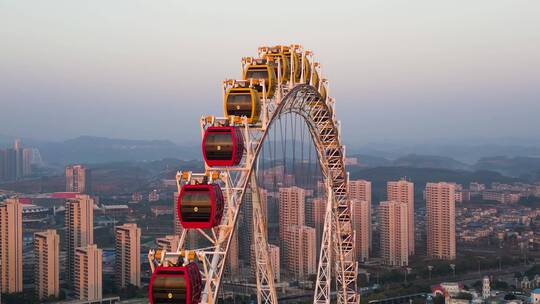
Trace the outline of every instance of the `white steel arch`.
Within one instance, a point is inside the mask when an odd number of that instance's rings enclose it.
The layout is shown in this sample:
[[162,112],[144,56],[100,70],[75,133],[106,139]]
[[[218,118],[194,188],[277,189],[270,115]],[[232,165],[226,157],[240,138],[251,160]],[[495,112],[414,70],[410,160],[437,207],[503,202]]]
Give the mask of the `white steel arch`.
[[[325,95],[328,90],[327,81],[323,79],[319,80],[320,70],[318,62],[313,62],[311,52],[302,50],[298,45],[291,48],[301,55],[302,73],[300,80],[296,83],[293,68],[288,82],[282,83],[278,61],[278,85],[273,98],[266,98],[266,90],[264,80],[259,82],[263,87],[262,109],[260,123],[255,125],[249,124],[246,117],[241,118],[233,117],[218,118],[210,116],[201,118],[201,129],[202,135],[208,126],[223,124],[234,124],[242,127],[245,144],[245,150],[242,162],[236,167],[206,167],[206,173],[178,172],[177,177],[179,190],[183,183],[193,179],[207,179],[221,184],[226,200],[226,212],[219,226],[210,229],[182,230],[178,251],[161,253],[156,257],[154,250],[149,253],[151,264],[164,265],[180,256],[187,260],[199,260],[202,265],[202,274],[204,287],[201,303],[216,303],[230,243],[235,229],[242,200],[249,183],[255,183],[252,173],[256,170],[258,156],[270,128],[283,114],[294,113],[304,118],[317,152],[323,178],[327,186],[328,203],[324,226],[314,298],[314,303],[330,303],[332,270],[336,281],[337,303],[360,303],[356,285],[357,269],[354,253],[354,233],[351,221],[351,205],[347,197],[348,183],[344,162],[345,150],[340,138],[340,125],[335,116],[334,99]],[[258,299],[258,303],[277,303],[277,298],[273,284],[272,272],[267,251],[267,239],[256,234],[265,229],[265,224],[261,217],[258,199],[254,199],[254,224],[261,229],[255,229]],[[186,242],[188,233],[197,233],[208,242],[204,245],[189,249]],[[225,88],[236,81],[225,81]],[[310,67],[308,75],[306,71],[306,65]],[[254,192],[253,197],[258,197],[258,193]]]

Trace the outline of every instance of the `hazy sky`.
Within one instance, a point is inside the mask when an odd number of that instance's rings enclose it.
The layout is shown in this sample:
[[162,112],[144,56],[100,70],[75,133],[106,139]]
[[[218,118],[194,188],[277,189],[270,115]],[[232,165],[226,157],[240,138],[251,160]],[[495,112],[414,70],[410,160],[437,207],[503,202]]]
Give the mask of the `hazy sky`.
[[517,136],[537,137],[540,130],[540,0],[392,1],[222,1],[50,0],[44,1],[0,0],[0,134],[43,139],[62,139],[85,135],[148,139],[170,139],[177,142],[196,140],[199,136],[198,119],[203,114],[222,115],[221,82],[224,78],[240,77],[240,57],[256,54],[258,45],[299,43],[315,52],[330,83],[331,93],[337,100],[337,113],[343,124],[344,137],[350,142],[404,139],[418,141],[440,138]]

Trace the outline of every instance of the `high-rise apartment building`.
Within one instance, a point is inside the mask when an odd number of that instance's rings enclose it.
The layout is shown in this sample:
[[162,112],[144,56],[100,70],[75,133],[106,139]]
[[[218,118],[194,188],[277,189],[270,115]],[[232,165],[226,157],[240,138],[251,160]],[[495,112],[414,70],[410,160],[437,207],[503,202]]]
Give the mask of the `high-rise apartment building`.
[[155,202],[160,200],[160,196],[157,190],[151,190],[153,191],[149,192],[148,197],[148,201],[151,202]]
[[7,180],[7,151],[3,149],[0,149],[0,181],[3,180]]
[[408,245],[408,223],[407,219],[408,215],[408,209],[406,204],[394,201],[388,201],[379,203],[379,220],[381,255],[384,264],[392,266],[404,266],[408,265],[408,258],[409,254]]
[[275,282],[280,282],[280,278],[281,274],[280,269],[280,249],[277,245],[269,244],[269,255],[272,266],[274,277]]
[[26,148],[22,149],[22,176],[29,176],[32,174],[32,170],[31,163],[33,154],[33,150],[29,148]]
[[372,199],[371,182],[366,180],[350,180],[349,183],[349,198],[352,199],[363,201],[367,201],[371,203]]
[[372,248],[372,226],[371,219],[372,215],[371,211],[372,199],[371,182],[366,180],[351,180],[349,183],[349,198],[352,202],[353,208],[352,212],[353,212],[352,224],[355,231],[356,256],[359,261],[366,261],[369,257]]
[[66,183],[66,191],[68,192],[87,193],[91,193],[92,178],[91,177],[91,170],[87,169],[84,165],[71,165],[66,167],[65,173]]
[[308,276],[317,272],[316,255],[316,233],[314,228],[306,226],[293,225],[291,226],[287,226],[285,230],[284,245],[286,249],[285,258],[285,265],[291,275],[296,279],[304,279]]
[[137,225],[133,223],[127,223],[123,225],[116,227],[115,269],[116,283],[119,290],[125,288],[129,285],[140,287],[141,280],[140,265],[141,260],[140,253],[140,245],[141,229],[137,227]]
[[0,150],[0,180],[16,180],[21,178],[27,176],[31,175],[31,162],[33,153],[32,149],[22,148],[21,143],[18,138],[14,143],[13,148],[11,148]]
[[22,232],[22,207],[17,198],[12,199],[8,199],[0,203],[0,290],[4,293],[15,293],[23,291],[23,279],[22,262],[23,256],[22,251],[23,247]]
[[6,149],[6,176],[8,180],[16,180],[18,177],[18,168],[20,167],[17,163],[20,158],[19,156],[18,158],[18,150],[14,149]]
[[395,201],[406,204],[408,211],[408,239],[409,255],[413,255],[415,252],[415,226],[414,203],[414,184],[405,180],[401,180],[397,181],[391,181],[387,183],[387,201]]
[[312,213],[313,225],[315,229],[316,233],[316,238],[317,252],[321,251],[320,250],[322,235],[324,227],[324,223],[327,204],[327,198],[314,198],[311,203],[312,205],[312,209],[311,207]]
[[59,264],[60,247],[59,249],[60,240],[59,236],[55,230],[50,229],[42,232],[36,232],[34,235],[35,273],[35,287],[37,296],[41,300],[51,297],[58,297],[60,288],[59,283],[59,277],[60,273]]
[[[281,273],[280,270],[280,252],[279,247],[273,244],[268,244],[268,255],[272,268],[274,279],[275,282],[279,282]],[[251,250],[250,248],[251,253],[250,262],[250,269],[254,280],[256,279],[256,272],[255,249],[255,245],[252,245]]]
[[167,235],[167,236],[155,239],[156,244],[159,249],[165,250],[168,252],[175,252],[177,251],[180,240],[180,235]]
[[427,253],[428,257],[436,259],[451,260],[455,259],[456,255],[455,216],[455,184],[449,183],[441,182],[439,183],[427,183],[425,192],[426,198],[426,219],[427,241]]
[[75,252],[77,247],[84,247],[93,243],[93,214],[94,200],[87,195],[80,195],[76,198],[67,200],[66,203],[65,217],[66,237],[67,271],[66,270],[67,280],[70,284],[73,282],[75,259]]
[[[253,197],[251,188],[248,188],[244,194],[240,217],[238,225],[238,234],[242,236],[238,238],[239,253],[239,257],[247,261],[251,261],[250,254],[254,240],[253,219]],[[259,188],[259,197],[262,214],[268,226],[267,215],[267,202],[268,194],[266,190],[262,188]],[[268,238],[268,229],[265,234]]]
[[85,246],[76,248],[75,252],[74,275],[74,294],[80,299],[85,299],[90,301],[102,299],[102,250],[98,249],[95,244]]
[[[294,267],[294,265],[289,263],[288,258],[297,255],[303,254],[299,251],[295,251],[295,247],[293,244],[297,237],[291,235],[292,231],[288,231],[294,226],[305,226],[305,198],[306,194],[304,189],[297,187],[279,188],[279,234],[281,254],[281,259],[284,265],[292,265],[289,267]],[[293,273],[298,271],[291,270]]]
[[364,262],[368,260],[370,255],[371,241],[371,203],[367,201],[361,200],[351,200],[353,218],[352,221],[355,231],[356,256],[357,260]]
[[280,216],[279,221],[280,233],[280,238],[283,239],[287,227],[294,225],[302,226],[305,225],[305,198],[306,194],[304,189],[297,187],[289,187],[285,188],[279,188],[279,212]]

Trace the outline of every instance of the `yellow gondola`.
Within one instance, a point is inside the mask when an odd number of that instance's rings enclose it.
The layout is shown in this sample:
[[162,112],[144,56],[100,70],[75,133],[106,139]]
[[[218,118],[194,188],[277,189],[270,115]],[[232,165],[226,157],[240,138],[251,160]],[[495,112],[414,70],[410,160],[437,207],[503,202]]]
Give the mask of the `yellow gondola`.
[[309,60],[306,56],[304,56],[303,61],[303,66],[305,83],[309,84],[311,76],[311,64]]
[[320,79],[318,74],[317,69],[314,68],[311,77],[311,85],[317,89],[319,89],[319,87]]
[[[266,91],[266,98],[272,98],[275,92],[277,81],[275,74],[275,70],[274,63],[264,59],[254,59],[252,62],[247,64],[244,69],[243,79],[246,80],[252,79],[257,80],[263,79],[265,81]],[[254,84],[254,88],[257,90],[259,97],[263,98],[262,97],[263,92],[262,85],[258,84]]]
[[319,92],[321,96],[323,101],[325,101],[327,97],[327,92],[326,87],[323,82],[320,87]]
[[301,80],[301,74],[302,70],[301,61],[300,55],[293,49],[290,47],[285,46],[284,48],[283,46],[283,52],[284,54],[287,58],[289,62],[290,67],[293,71],[294,82],[298,84]]
[[225,116],[246,116],[248,119],[248,123],[253,124],[259,121],[260,114],[261,108],[261,104],[258,92],[252,87],[234,87],[227,89],[224,99],[224,108]]
[[278,67],[277,60],[281,68],[281,83],[285,83],[290,80],[290,63],[281,46],[276,46],[274,47],[264,49],[264,56],[268,61],[272,61],[276,62],[275,67],[275,75],[278,76]]

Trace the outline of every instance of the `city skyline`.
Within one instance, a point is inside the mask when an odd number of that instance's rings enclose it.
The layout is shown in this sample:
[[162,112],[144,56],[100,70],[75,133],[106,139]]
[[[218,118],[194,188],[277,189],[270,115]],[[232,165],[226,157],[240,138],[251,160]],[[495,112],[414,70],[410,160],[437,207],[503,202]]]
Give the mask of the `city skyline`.
[[211,4],[203,3],[128,1],[78,3],[66,0],[43,3],[9,0],[0,5],[0,39],[7,42],[0,52],[0,128],[0,302],[36,304],[46,302],[111,304],[127,300],[134,304],[184,303],[189,304],[279,303],[348,304],[540,304],[540,136],[540,102],[540,3],[530,0],[520,2],[480,0],[466,5],[419,0],[317,2],[302,0],[291,3],[281,0],[262,6],[235,0]]
[[[469,217],[485,216],[497,212],[490,209],[470,214],[469,208],[459,207],[455,204],[468,204],[473,198],[499,202],[508,207],[515,205],[518,201],[509,201],[506,196],[497,194],[537,191],[540,195],[540,187],[522,184],[513,185],[494,183],[490,186],[475,182],[465,185],[441,182],[425,184],[426,215],[416,217],[415,221],[426,222],[425,231],[420,228],[421,235],[427,233],[427,239],[419,241],[424,249],[413,254],[413,261],[419,257],[428,257],[432,261],[448,259],[450,263],[460,263],[459,248],[446,236],[453,235],[454,242],[459,242],[463,245],[485,237],[485,231],[469,228],[464,220]],[[263,189],[264,196],[279,196],[280,208],[287,211],[280,227],[284,227],[283,247],[269,244],[269,256],[273,263],[279,263],[284,254],[283,267],[273,267],[276,282],[305,278],[316,270],[317,228],[322,225],[316,201],[326,202],[324,197],[315,195],[312,188],[288,187],[279,187],[278,191],[269,193]],[[381,251],[368,257],[356,256],[363,266],[379,263],[393,267],[408,266],[410,260],[408,252],[408,205],[403,198],[408,196],[406,189],[414,189],[414,183],[402,179],[398,181],[388,181],[387,197],[402,199],[388,202],[381,199],[362,207],[361,214],[354,213],[358,219],[372,213],[379,202],[378,215],[374,223],[377,228],[373,230],[376,234]],[[76,285],[72,287],[73,296],[90,299],[103,297],[101,285],[111,273],[103,270],[106,264],[102,259],[102,248],[89,244],[74,249],[74,277]],[[116,283],[129,282],[137,287],[138,277],[144,270],[142,260],[137,256],[140,251],[138,240],[142,234],[137,226],[124,218],[115,230],[116,245],[114,250],[116,257],[115,269]],[[35,259],[39,270],[36,276],[45,278],[42,285],[36,284],[36,292],[40,295],[58,296],[58,274],[65,265],[59,267],[54,264],[58,256],[58,236],[55,230],[50,229],[35,234]],[[228,275],[236,281],[248,262],[253,272],[254,255],[252,251],[239,260],[238,244],[232,243],[227,263]],[[371,182],[366,180],[350,180],[350,194],[357,203],[366,203],[371,200]],[[174,252],[180,241],[180,235],[167,235],[154,240],[158,247]],[[67,216],[74,213],[71,206],[66,212],[66,225],[69,231],[78,226],[91,226],[95,219],[91,213],[87,218],[86,224],[72,225],[67,219],[79,216]],[[92,200],[86,195],[76,194],[77,199],[67,199],[66,206],[88,204]],[[360,243],[364,246],[372,237],[361,228],[356,232],[364,234]],[[83,287],[80,277],[87,272],[92,280],[87,287]],[[538,216],[540,211],[531,209],[518,218]],[[172,207],[177,203],[177,195],[171,192],[163,198],[167,202],[173,197]],[[110,210],[102,203],[92,208],[99,213]],[[172,217],[167,224],[171,232],[177,228]],[[133,193],[129,198],[140,200],[144,197],[139,193]],[[22,209],[28,202],[19,205],[18,200],[10,200]],[[151,194],[143,199],[155,204],[160,201],[152,202]],[[47,251],[48,261],[43,260],[42,251]],[[310,224],[305,223],[304,217],[313,217]],[[392,187],[401,185],[401,195]],[[9,200],[0,204],[1,209],[10,204]],[[7,226],[12,227],[13,219],[7,218]],[[484,291],[482,295],[485,299],[492,296]],[[23,223],[29,219],[27,211],[23,218]],[[306,204],[314,204],[314,209],[306,208]],[[80,268],[81,262],[91,268]],[[442,247],[432,249],[435,243]],[[25,229],[18,228],[21,236]],[[515,215],[508,214],[508,221]],[[317,184],[309,187],[321,187]],[[71,173],[66,169],[66,175]]]

